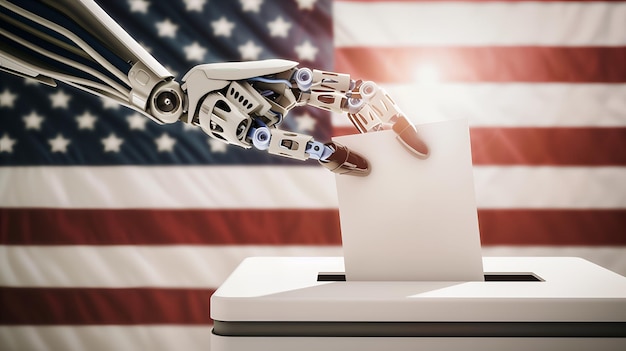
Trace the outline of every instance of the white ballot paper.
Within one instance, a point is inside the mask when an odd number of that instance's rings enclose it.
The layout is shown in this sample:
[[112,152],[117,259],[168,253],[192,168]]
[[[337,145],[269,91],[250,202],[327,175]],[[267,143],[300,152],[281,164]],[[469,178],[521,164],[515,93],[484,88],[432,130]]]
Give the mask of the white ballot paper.
[[394,131],[387,131],[338,137],[332,139],[365,156],[370,163],[371,172],[366,178],[338,174],[336,178],[346,275],[348,281],[479,281],[484,279],[473,177],[468,120],[448,121],[416,125],[419,135],[427,143],[431,154],[426,160],[415,157],[397,140]]

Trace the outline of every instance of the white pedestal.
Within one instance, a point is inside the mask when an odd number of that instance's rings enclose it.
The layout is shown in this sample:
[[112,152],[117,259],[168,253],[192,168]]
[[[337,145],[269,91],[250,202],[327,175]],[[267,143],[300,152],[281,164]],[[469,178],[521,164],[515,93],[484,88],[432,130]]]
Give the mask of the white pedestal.
[[487,257],[482,260],[488,282],[410,282],[318,281],[318,277],[336,279],[344,269],[342,257],[305,258],[285,257],[261,257],[246,259],[211,297],[211,316],[215,322],[210,350],[414,350],[418,349],[435,350],[622,350],[626,350],[626,278],[580,258]]

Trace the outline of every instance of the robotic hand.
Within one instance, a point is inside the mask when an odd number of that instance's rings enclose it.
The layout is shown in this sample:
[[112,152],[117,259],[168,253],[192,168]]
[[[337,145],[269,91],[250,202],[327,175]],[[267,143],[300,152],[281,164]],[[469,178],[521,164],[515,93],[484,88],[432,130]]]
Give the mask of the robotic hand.
[[198,126],[211,137],[245,148],[254,147],[277,155],[303,160],[310,158],[317,159],[323,166],[336,173],[364,176],[370,173],[370,166],[364,157],[335,142],[321,143],[309,136],[276,128],[292,108],[305,104],[335,112],[345,112],[361,134],[391,128],[408,151],[420,158],[428,158],[429,148],[419,137],[415,128],[384,90],[371,81],[353,81],[349,75],[297,67],[296,61],[272,60],[207,64],[194,66],[183,78],[181,84],[92,0],[45,0],[24,2],[0,0],[0,70],[33,78],[50,85],[55,85],[54,80],[59,80],[83,90],[113,99],[124,105],[140,112],[160,124],[180,121]]
[[[304,160],[310,158],[317,159],[325,167],[336,173],[359,175],[367,175],[369,171],[368,163],[363,157],[334,142],[323,144],[309,136],[275,128],[292,107],[305,104],[335,112],[346,112],[353,123],[362,133],[392,128],[398,135],[398,140],[418,157],[427,157],[428,149],[418,136],[414,127],[387,94],[374,83],[351,80],[348,75],[296,67],[298,63],[285,60],[267,60],[236,63],[223,63],[200,65],[191,69],[183,78],[182,90],[188,100],[187,113],[180,118],[185,122],[199,126],[209,135],[225,142],[246,148],[255,147],[273,154]],[[177,95],[171,91],[157,96],[156,107],[176,110]]]

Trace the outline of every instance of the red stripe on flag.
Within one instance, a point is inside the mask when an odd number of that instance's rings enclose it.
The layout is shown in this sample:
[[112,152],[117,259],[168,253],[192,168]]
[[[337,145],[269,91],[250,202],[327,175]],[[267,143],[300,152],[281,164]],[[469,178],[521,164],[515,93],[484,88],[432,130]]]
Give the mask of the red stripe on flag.
[[369,47],[342,47],[335,49],[335,70],[341,72],[349,72],[353,78],[375,81],[379,83],[391,82],[396,83],[417,81],[416,75],[421,65],[437,66],[441,81],[484,82],[571,82],[575,83],[590,82],[621,83],[626,82],[626,47],[400,47],[373,48]]
[[[88,210],[63,209],[1,209],[2,227],[1,244],[8,245],[158,245],[179,244],[227,245],[235,244],[254,245],[340,245],[341,241],[338,210],[268,210],[264,211],[234,210]],[[503,245],[512,243],[522,245],[626,245],[626,209],[587,209],[583,210],[569,209],[550,210],[546,209],[495,210],[479,209],[478,213],[483,245]]]
[[[580,127],[566,128],[518,128],[471,127],[470,132],[473,163],[477,165],[497,165],[572,166],[626,166],[626,153],[617,150],[626,150],[626,128],[584,128]],[[353,126],[335,127],[333,131],[334,136],[354,134],[359,133]]]
[[112,324],[121,325],[144,324],[186,324],[203,325],[211,323],[209,307],[209,299],[215,290],[208,289],[127,288],[22,288],[0,287],[0,301],[3,309],[0,315],[0,325],[99,325]]
[[483,209],[478,212],[482,244],[493,245],[547,245],[582,245],[589,246],[626,245],[626,210],[552,210],[498,209],[491,210]]
[[334,245],[339,243],[339,218],[337,210],[302,210],[284,209],[262,210],[222,210],[155,210],[137,209],[111,210],[63,209],[0,209],[1,242],[5,244],[46,245],[96,245],[169,244],[211,244],[222,245],[239,244],[286,245],[291,244]]
[[626,128],[470,128],[473,161],[474,165],[556,165],[579,166],[626,166],[626,153],[617,150],[626,150]]

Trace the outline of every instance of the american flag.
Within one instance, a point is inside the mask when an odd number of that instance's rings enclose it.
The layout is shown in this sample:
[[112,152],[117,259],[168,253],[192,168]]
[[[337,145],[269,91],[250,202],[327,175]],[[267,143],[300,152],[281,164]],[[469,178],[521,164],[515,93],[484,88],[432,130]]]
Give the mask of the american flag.
[[[485,256],[581,256],[624,275],[626,270],[626,2],[614,1],[493,1],[255,0],[176,0],[172,1],[122,0],[98,3],[179,79],[197,63],[283,58],[299,61],[301,66],[348,73],[354,78],[375,81],[385,88],[409,117],[416,122],[465,117],[470,121],[477,200],[483,250]],[[302,163],[226,145],[180,123],[161,127],[132,111],[62,84],[54,89],[3,73],[0,79],[0,350],[207,350],[210,336],[209,297],[243,258],[250,256],[342,256],[334,176],[313,162]],[[355,131],[346,118],[304,107],[291,113],[281,128],[314,135],[320,141]]]

